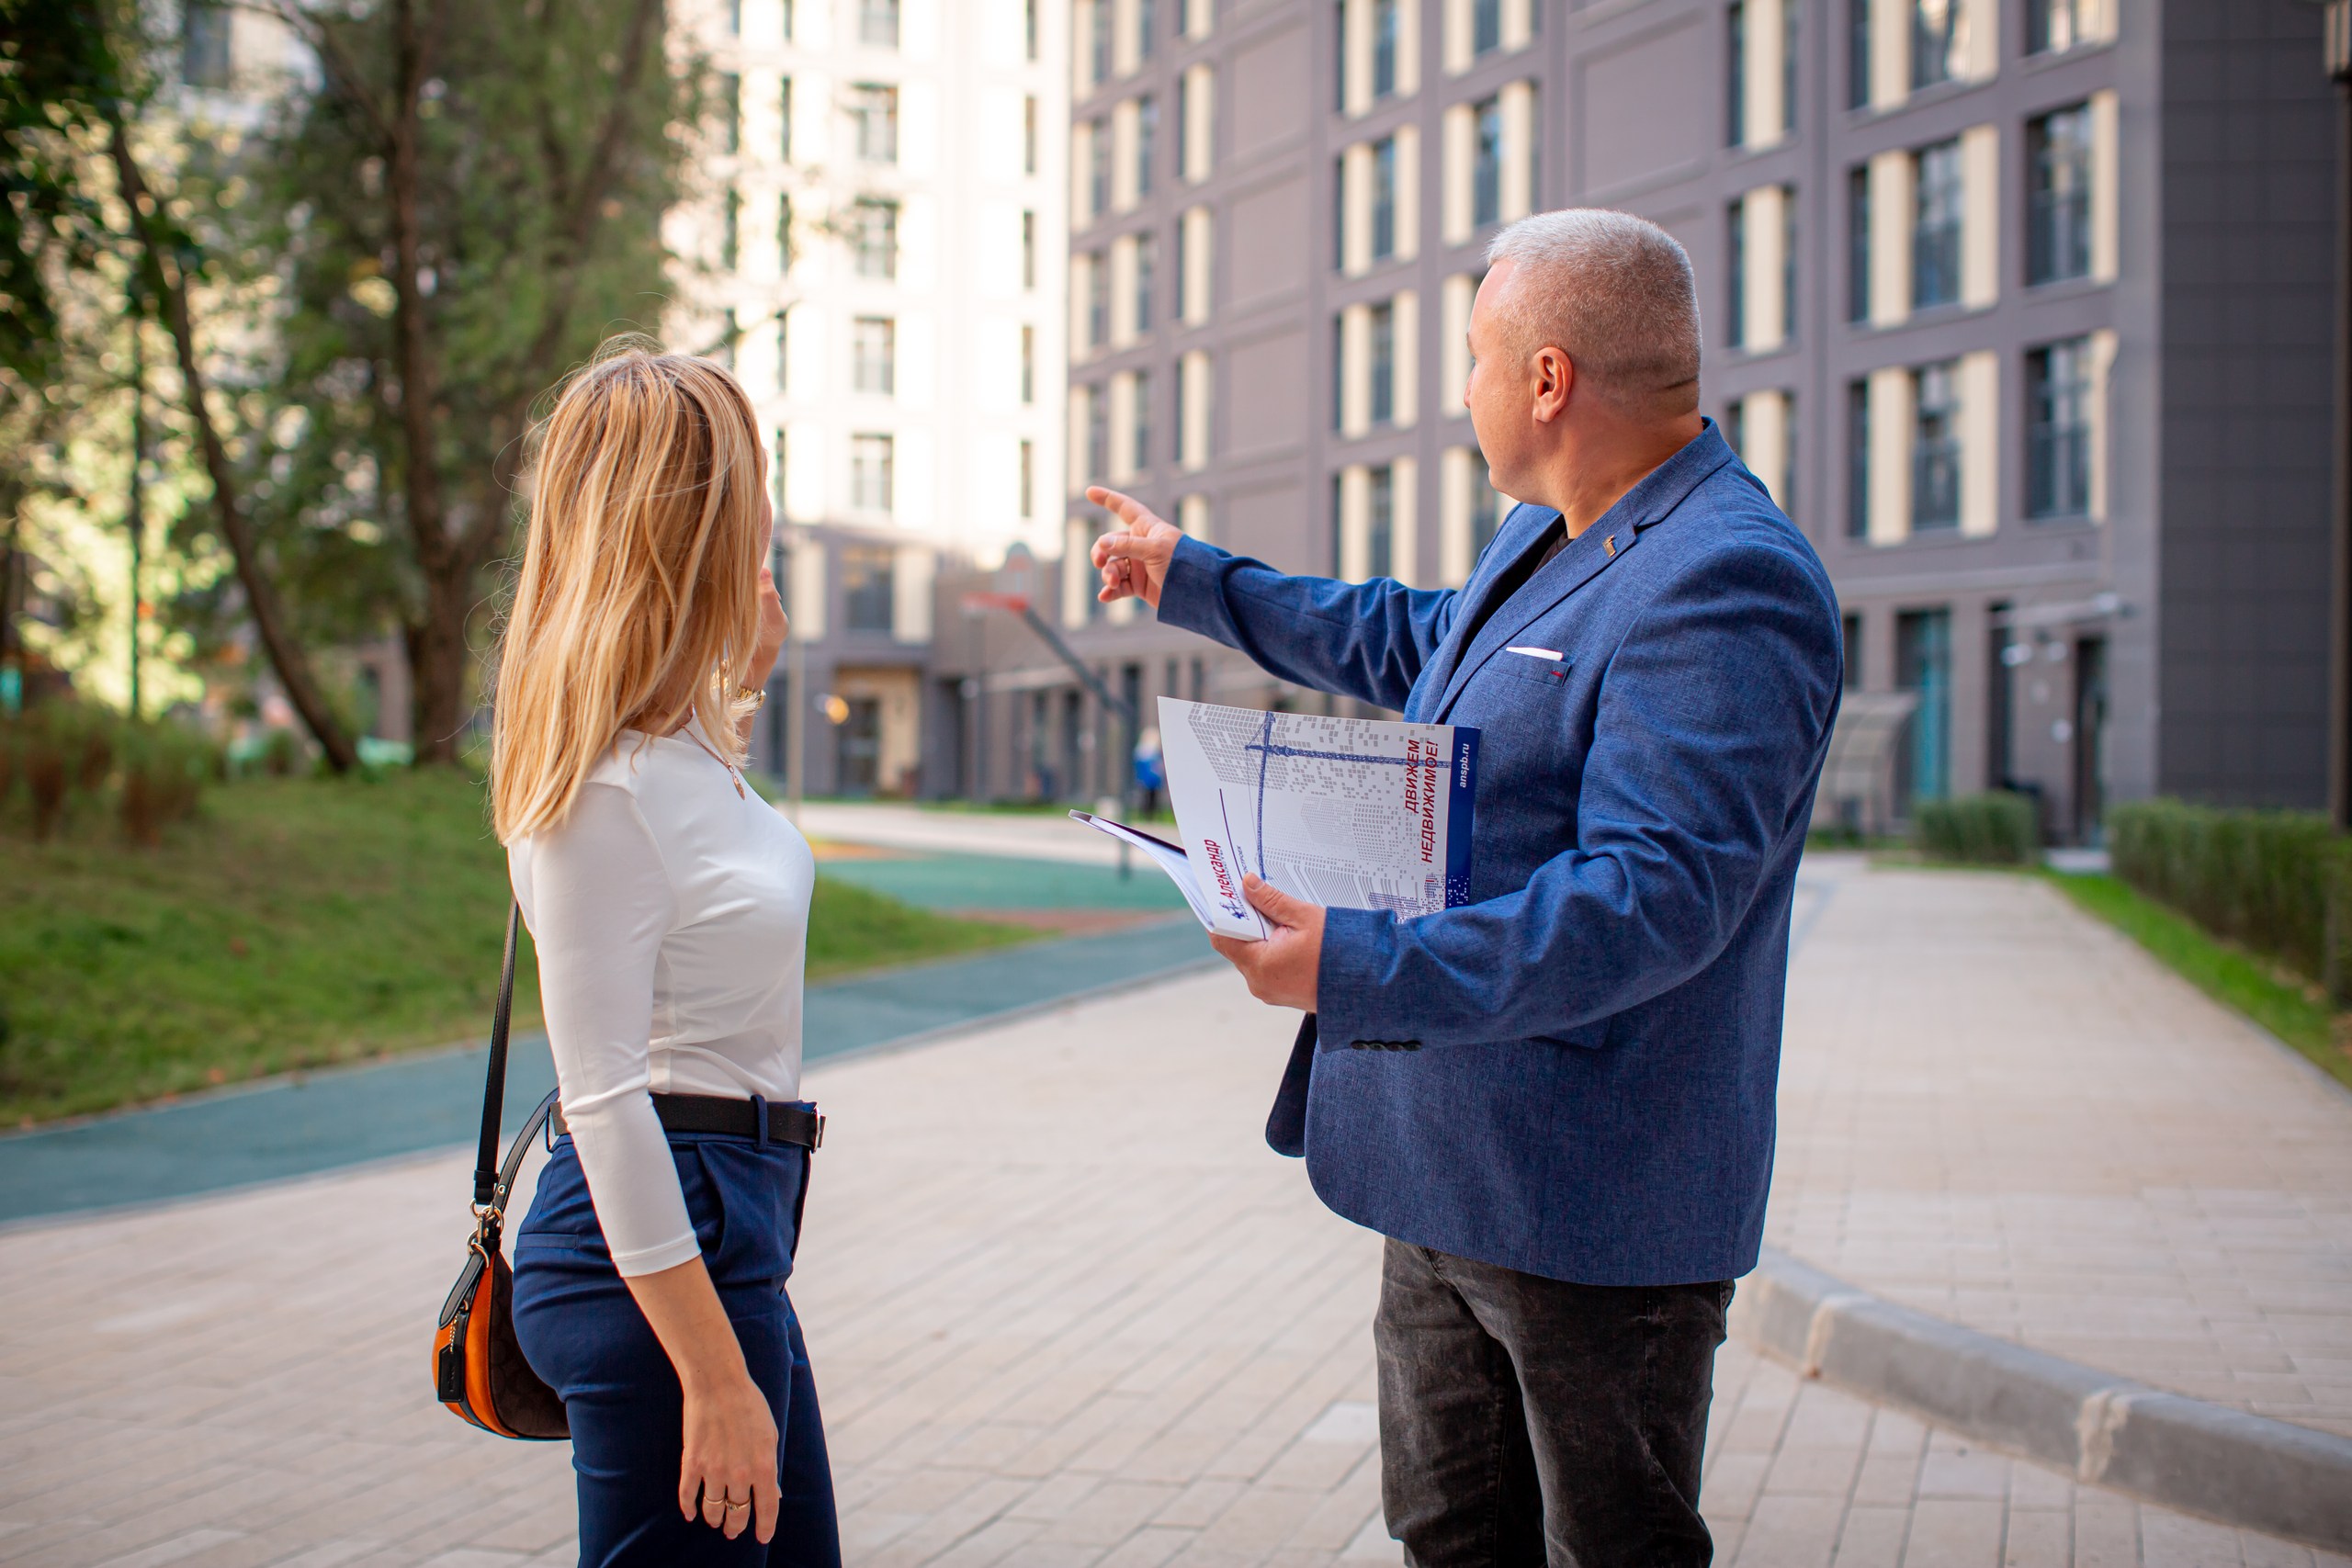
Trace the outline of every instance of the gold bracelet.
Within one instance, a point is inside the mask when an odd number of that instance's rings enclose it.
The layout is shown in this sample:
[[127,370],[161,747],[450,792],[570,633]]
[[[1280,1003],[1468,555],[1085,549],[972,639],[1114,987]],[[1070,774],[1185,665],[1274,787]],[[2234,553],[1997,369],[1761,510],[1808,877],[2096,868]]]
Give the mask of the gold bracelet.
[[767,695],[765,687],[739,686],[738,700],[749,703],[752,711],[756,711],[763,705]]

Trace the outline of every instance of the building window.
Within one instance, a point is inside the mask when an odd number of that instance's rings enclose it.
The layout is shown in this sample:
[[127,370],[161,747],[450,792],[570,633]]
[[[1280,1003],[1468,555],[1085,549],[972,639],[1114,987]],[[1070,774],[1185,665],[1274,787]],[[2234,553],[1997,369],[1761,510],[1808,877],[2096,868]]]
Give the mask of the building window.
[[1942,799],[1949,792],[1949,750],[1951,693],[1950,611],[1941,608],[1902,613],[1896,619],[1896,682],[1899,689],[1916,693],[1919,699],[1909,722],[1909,745],[1897,750],[1897,797],[1908,801]]
[[1040,0],[1024,0],[1024,56],[1029,62],[1035,62],[1039,58],[1039,20]]
[[854,138],[857,158],[867,163],[894,164],[898,161],[899,92],[895,86],[876,84],[856,84],[850,88],[850,113],[855,127]]
[[1348,367],[1346,317],[1344,312],[1332,317],[1330,365],[1330,427],[1335,433],[1342,430],[1345,418],[1346,400],[1345,393]]
[[1398,86],[1397,69],[1401,32],[1400,0],[1373,0],[1372,23],[1373,44],[1372,63],[1372,87],[1374,99],[1384,99],[1396,95]]
[[1037,256],[1036,214],[1034,210],[1024,209],[1022,214],[1022,274],[1023,288],[1033,290],[1036,288]]
[[1347,110],[1349,95],[1348,64],[1351,51],[1348,27],[1350,0],[1332,0],[1331,8],[1335,63],[1333,112],[1343,113]]
[[737,367],[737,346],[741,333],[737,312],[729,307],[722,314],[721,334],[718,350],[715,356],[720,364],[731,370]]
[[863,277],[888,279],[897,276],[899,206],[894,199],[866,197],[856,200],[852,207],[852,230],[855,274]]
[[1134,289],[1132,307],[1134,329],[1137,334],[1148,333],[1154,325],[1154,304],[1157,267],[1157,234],[1144,232],[1135,237]]
[[1964,197],[1961,143],[1955,139],[1923,149],[1914,155],[1915,201],[1913,234],[1913,309],[1923,309],[1953,303],[1960,299]]
[[895,390],[895,320],[888,317],[857,317],[853,324],[853,357],[854,390],[892,396]]
[[1023,173],[1034,176],[1038,170],[1039,139],[1039,103],[1036,96],[1031,95],[1024,98]]
[[1871,203],[1870,172],[1866,164],[1850,167],[1847,177],[1848,267],[1848,320],[1853,323],[1868,322],[1871,313]]
[[[790,332],[790,315],[788,310],[779,310],[776,316],[775,348],[776,359],[776,389],[779,395],[788,395],[790,389],[788,382]],[[780,465],[783,447],[779,431],[778,461]],[[780,473],[777,479],[778,492],[782,495]]]
[[[1482,57],[1500,48],[1502,38],[1502,0],[1471,0],[1473,22],[1473,55]],[[1543,0],[1532,0],[1532,4],[1540,5]]]
[[2036,519],[2088,515],[2091,504],[2092,409],[2091,345],[2089,338],[2075,338],[2030,350],[2027,355],[2028,480],[2027,514]]
[[1152,446],[1151,407],[1151,378],[1148,372],[1138,371],[1134,374],[1131,412],[1132,425],[1129,434],[1130,468],[1138,470],[1150,467]]
[[1735,349],[1746,344],[1747,325],[1746,316],[1747,246],[1746,200],[1736,198],[1727,206],[1727,276],[1726,343]]
[[1367,577],[1383,578],[1394,576],[1394,468],[1385,464],[1372,468],[1368,472],[1367,539]]
[[1099,384],[1092,388],[1087,400],[1086,469],[1090,483],[1101,483],[1108,475],[1108,438],[1109,431],[1107,386]]
[[1159,12],[1157,0],[1136,0],[1136,20],[1137,53],[1139,60],[1148,60],[1154,52],[1159,31]]
[[844,620],[846,630],[888,633],[893,629],[894,551],[875,546],[844,546],[840,552]]
[[2087,276],[2091,269],[2093,123],[2089,105],[2084,104],[2049,113],[2029,122],[2027,129],[2029,209],[2027,219],[2027,282],[2032,285]]
[[1018,461],[1019,515],[1025,520],[1035,516],[1035,442],[1024,437],[1019,442]]
[[1393,135],[1372,145],[1371,167],[1371,255],[1375,262],[1394,256],[1396,247],[1397,146]]
[[900,0],[859,0],[859,36],[862,44],[895,51],[899,45]]
[[1153,189],[1153,174],[1156,163],[1159,115],[1156,96],[1145,96],[1138,100],[1135,155],[1135,187],[1138,197],[1148,197]]
[[793,80],[788,74],[780,78],[780,117],[778,150],[781,161],[788,164],[793,160]]
[[1109,331],[1110,272],[1105,253],[1096,252],[1089,256],[1085,348],[1091,350],[1102,347],[1108,340]]
[[1847,0],[1847,107],[1859,110],[1869,106],[1871,96],[1872,18],[1876,0]]
[[1799,28],[1802,7],[1798,0],[1783,0],[1781,14],[1781,131],[1793,134],[1797,125],[1799,63]]
[[793,208],[790,194],[781,194],[778,198],[776,237],[779,273],[789,273],[797,255],[797,249],[793,229]]
[[1781,189],[1781,343],[1793,341],[1798,329],[1799,273],[1798,268],[1800,238],[1796,187],[1784,186]]
[[1747,9],[1743,0],[1733,0],[1728,9],[1726,46],[1727,70],[1726,90],[1727,145],[1736,148],[1745,142],[1747,51]]
[[1951,80],[1959,74],[1959,52],[1965,41],[1963,28],[1963,0],[1912,0],[1912,89],[1918,89]]
[[1098,118],[1091,125],[1089,137],[1088,193],[1088,211],[1090,218],[1107,211],[1110,206],[1113,139],[1108,120]]
[[2072,48],[2086,39],[2090,0],[2027,0],[2027,52],[2033,53],[2062,51]]
[[888,513],[894,508],[894,437],[888,434],[860,434],[852,436],[852,502],[854,507],[869,512]]
[[1112,72],[1113,23],[1111,0],[1091,0],[1090,37],[1089,83],[1098,85],[1110,78]]
[[1499,221],[1502,165],[1502,116],[1499,97],[1491,97],[1474,106],[1475,135],[1473,182],[1473,225],[1482,227]]
[[725,270],[734,271],[739,265],[741,197],[740,191],[729,189],[723,207],[721,250],[721,265]]
[[1035,327],[1024,323],[1021,329],[1020,401],[1024,405],[1034,405],[1035,399]]
[[1846,535],[1849,539],[1863,540],[1870,535],[1871,432],[1870,391],[1867,379],[1849,381],[1847,391],[1848,490],[1846,513]]
[[1959,369],[1956,362],[1947,361],[1920,367],[1913,373],[1915,418],[1912,485],[1911,526],[1915,533],[1957,528],[1960,521],[1960,496],[1962,466]]
[[718,136],[719,152],[731,154],[740,151],[741,115],[741,76],[733,73],[723,73],[718,78],[716,110],[718,118]]
[[1369,308],[1369,417],[1374,425],[1391,423],[1395,417],[1395,372],[1396,352],[1394,310],[1392,303],[1384,302]]

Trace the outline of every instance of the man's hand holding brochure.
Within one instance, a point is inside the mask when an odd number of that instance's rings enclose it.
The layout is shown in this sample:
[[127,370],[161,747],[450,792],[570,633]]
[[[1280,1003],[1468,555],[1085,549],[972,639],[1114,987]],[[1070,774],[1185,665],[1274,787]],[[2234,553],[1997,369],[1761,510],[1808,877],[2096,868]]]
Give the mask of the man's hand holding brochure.
[[1173,842],[1090,813],[1073,811],[1073,818],[1142,851],[1167,873],[1210,932],[1248,942],[1265,939],[1266,922],[1245,895],[1244,879],[1253,874],[1285,893],[1320,907],[1386,909],[1405,918],[1467,903],[1477,730],[1462,727],[1264,712],[1160,698],[1159,709],[1164,766],[1181,841]]

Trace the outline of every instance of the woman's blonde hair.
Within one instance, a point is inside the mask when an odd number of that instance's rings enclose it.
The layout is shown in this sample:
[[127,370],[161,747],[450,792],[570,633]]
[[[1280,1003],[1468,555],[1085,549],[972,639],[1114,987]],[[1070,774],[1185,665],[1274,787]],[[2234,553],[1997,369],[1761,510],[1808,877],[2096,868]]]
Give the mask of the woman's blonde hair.
[[491,777],[493,828],[506,844],[564,821],[584,780],[631,720],[678,722],[687,713],[651,714],[655,701],[674,698],[683,671],[694,672],[687,707],[709,744],[729,763],[741,763],[739,685],[759,633],[764,457],[750,400],[728,371],[709,361],[661,350],[642,338],[615,339],[564,385],[551,412],[534,433],[535,471],[525,550],[497,659]]

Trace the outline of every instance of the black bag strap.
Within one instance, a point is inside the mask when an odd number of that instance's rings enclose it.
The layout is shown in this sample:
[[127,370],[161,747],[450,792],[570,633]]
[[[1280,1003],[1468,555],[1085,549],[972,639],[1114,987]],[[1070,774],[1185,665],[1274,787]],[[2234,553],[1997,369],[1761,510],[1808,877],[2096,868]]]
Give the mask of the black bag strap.
[[508,1058],[511,1012],[520,921],[518,902],[511,901],[505,931],[502,975],[494,1009],[472,1201],[477,1206],[490,1204],[500,1185],[498,1145]]

